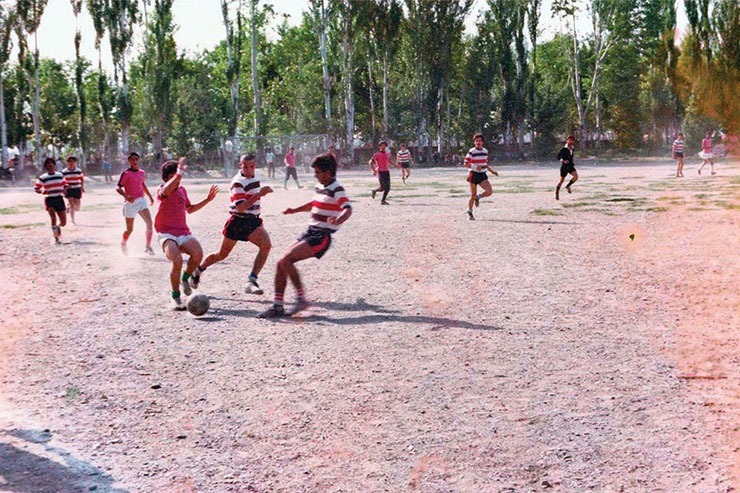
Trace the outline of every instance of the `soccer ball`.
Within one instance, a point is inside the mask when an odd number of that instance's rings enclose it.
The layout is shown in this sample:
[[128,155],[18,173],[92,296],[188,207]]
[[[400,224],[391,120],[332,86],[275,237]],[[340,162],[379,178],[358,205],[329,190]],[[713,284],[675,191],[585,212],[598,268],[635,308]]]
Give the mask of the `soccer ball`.
[[191,296],[187,300],[186,305],[187,309],[192,315],[196,316],[200,316],[205,314],[208,310],[210,306],[210,302],[208,296],[201,294],[196,294]]

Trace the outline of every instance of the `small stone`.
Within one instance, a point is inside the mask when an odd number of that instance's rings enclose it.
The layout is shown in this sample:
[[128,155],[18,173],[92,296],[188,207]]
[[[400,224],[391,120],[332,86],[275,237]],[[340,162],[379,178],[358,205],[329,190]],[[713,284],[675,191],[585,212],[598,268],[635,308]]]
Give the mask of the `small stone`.
[[176,436],[176,439],[186,439],[187,437],[187,435],[181,434]]
[[149,388],[154,389],[160,389],[161,387],[161,385],[159,384],[154,384]]

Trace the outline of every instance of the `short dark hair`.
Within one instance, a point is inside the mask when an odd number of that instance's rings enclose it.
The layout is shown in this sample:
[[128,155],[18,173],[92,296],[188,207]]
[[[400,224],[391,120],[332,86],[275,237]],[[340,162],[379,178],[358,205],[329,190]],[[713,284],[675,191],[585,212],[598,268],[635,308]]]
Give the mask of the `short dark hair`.
[[575,141],[575,136],[571,135],[568,135],[566,139],[566,141],[571,139]]
[[177,172],[178,166],[178,162],[174,160],[169,160],[164,162],[161,166],[161,170],[162,180],[166,182],[171,176]]
[[387,147],[387,142],[385,141],[380,141],[378,145],[380,146],[381,145],[386,145]]
[[255,159],[255,154],[250,152],[241,155],[240,158],[239,162],[246,160],[247,161],[254,161]]
[[131,151],[128,155],[128,159],[132,159],[130,158],[134,157],[140,158],[140,155],[135,151]]
[[473,138],[474,142],[477,138],[480,138],[485,142],[484,136],[482,134],[478,133],[479,134],[475,134]]
[[56,160],[52,157],[48,157],[44,159],[43,167],[45,168],[47,164],[51,163],[52,164],[55,166],[56,166]]
[[77,162],[77,160],[76,156],[72,155],[71,154],[68,158],[67,156],[67,162],[71,160],[72,161]]
[[329,153],[324,153],[316,156],[311,163],[311,167],[320,171],[329,171],[332,176],[336,176],[337,164],[335,157]]

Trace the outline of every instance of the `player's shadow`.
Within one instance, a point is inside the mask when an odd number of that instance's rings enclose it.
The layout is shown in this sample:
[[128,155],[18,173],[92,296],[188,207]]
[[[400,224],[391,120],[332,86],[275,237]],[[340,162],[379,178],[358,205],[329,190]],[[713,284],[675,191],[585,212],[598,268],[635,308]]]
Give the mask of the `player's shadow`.
[[365,312],[370,311],[375,313],[356,316],[334,318],[324,315],[313,314],[309,311],[301,320],[310,321],[323,321],[339,325],[379,324],[385,322],[394,322],[433,325],[432,330],[448,329],[453,328],[487,331],[502,330],[502,327],[476,323],[443,317],[420,315],[404,315],[401,311],[388,309],[382,306],[369,304],[364,299],[360,298],[354,303],[324,302],[312,303],[312,306],[324,308],[329,311],[348,311]]
[[108,493],[127,493],[127,490],[113,488],[115,479],[88,463],[74,458],[68,451],[46,445],[52,435],[46,431],[25,430],[13,429],[1,433],[23,440],[29,444],[34,443],[38,447],[43,447],[43,456],[33,452],[33,446],[20,448],[13,444],[0,442],[0,476],[4,481],[0,487],[4,491],[16,493],[51,493],[81,491],[96,491]]

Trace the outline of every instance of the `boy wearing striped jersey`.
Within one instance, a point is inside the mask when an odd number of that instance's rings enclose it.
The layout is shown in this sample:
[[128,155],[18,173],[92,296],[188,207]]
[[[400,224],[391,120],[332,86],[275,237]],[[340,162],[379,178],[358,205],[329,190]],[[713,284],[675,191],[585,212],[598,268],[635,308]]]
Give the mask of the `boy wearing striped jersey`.
[[672,145],[672,149],[673,157],[677,162],[677,166],[676,177],[684,177],[682,171],[684,163],[684,137],[682,133],[679,133],[677,137],[674,141]]
[[68,187],[65,194],[69,204],[69,209],[72,223],[76,225],[75,216],[75,212],[80,210],[81,198],[84,191],[84,177],[82,171],[77,166],[77,159],[74,155],[67,158],[67,168],[62,171],[62,173],[68,184]]
[[567,192],[572,194],[571,187],[578,179],[578,174],[574,165],[574,149],[575,137],[571,135],[566,138],[566,144],[559,152],[557,159],[561,161],[560,175],[560,179],[556,187],[556,200],[559,200],[559,195],[560,189],[565,178],[570,173],[572,177],[566,187]]
[[[139,168],[139,153],[131,152],[128,157],[129,168],[124,171],[120,176],[116,190],[118,194],[124,197],[123,212],[126,224],[126,229],[122,236],[121,246],[123,253],[127,254],[127,242],[133,230],[135,216],[140,215],[146,224],[146,241],[145,254],[154,255],[154,250],[150,247],[153,234],[153,226],[149,206],[154,204],[154,200],[145,183],[146,175],[144,171]],[[144,195],[148,197],[149,203],[145,200]]]
[[289,277],[297,290],[297,301],[291,315],[308,308],[304,288],[295,264],[300,261],[313,257],[320,258],[325,254],[331,243],[331,236],[352,214],[351,205],[343,187],[336,179],[337,161],[331,154],[327,153],[315,157],[311,165],[318,183],[313,200],[299,207],[286,209],[283,214],[292,214],[302,212],[312,212],[307,231],[291,246],[278,262],[275,277],[275,296],[273,306],[257,316],[261,318],[272,318],[287,315],[284,306],[284,294]]
[[64,201],[64,194],[67,187],[67,182],[61,172],[56,172],[56,163],[53,158],[47,157],[44,162],[44,168],[48,171],[40,176],[39,176],[34,185],[34,192],[44,195],[45,199],[45,207],[50,217],[52,231],[56,245],[61,243],[61,227],[66,226],[66,209]]
[[[190,230],[186,221],[186,213],[191,214],[199,210],[215,198],[218,191],[217,185],[212,185],[206,198],[195,204],[191,204],[186,190],[181,184],[181,179],[187,168],[184,157],[178,161],[168,160],[161,167],[163,184],[157,189],[157,198],[159,205],[155,220],[155,227],[158,234],[158,241],[165,255],[172,264],[170,276],[172,301],[174,310],[181,311],[185,309],[185,305],[181,302],[180,281],[182,282],[183,292],[188,296],[191,292],[188,280],[203,256],[202,247]],[[186,268],[182,271],[183,263],[183,252],[189,256]]]
[[402,181],[405,185],[406,180],[410,177],[410,173],[411,155],[410,151],[407,149],[405,144],[400,144],[400,149],[397,153],[396,158],[397,164],[401,167],[401,171]]
[[[470,170],[467,179],[470,189],[470,197],[468,203],[467,213],[469,220],[475,220],[472,210],[473,206],[479,207],[480,199],[492,195],[493,191],[486,172],[488,169],[494,176],[498,176],[498,172],[492,169],[488,164],[488,151],[483,147],[484,139],[482,134],[476,134],[474,137],[474,147],[470,149],[465,157],[463,165]],[[476,193],[478,184],[484,191],[480,194]]]
[[209,254],[202,264],[198,266],[190,280],[190,287],[197,289],[201,274],[210,266],[227,258],[239,240],[256,244],[259,250],[254,262],[245,290],[249,294],[256,294],[260,295],[264,292],[258,284],[258,276],[266,261],[271,248],[271,241],[260,217],[261,209],[260,198],[274,191],[268,186],[260,186],[260,181],[255,175],[255,155],[250,153],[240,156],[240,170],[231,181],[230,190],[230,216],[222,231],[223,237],[219,251]]

